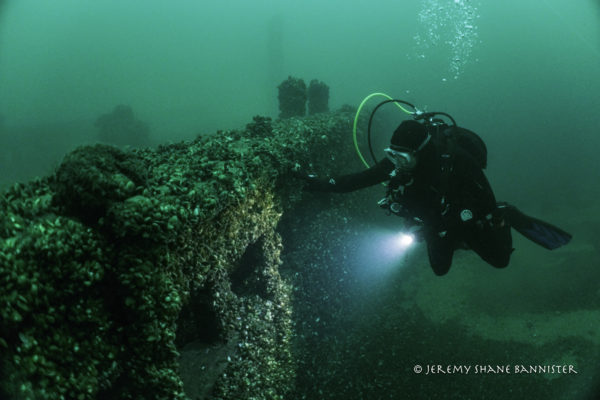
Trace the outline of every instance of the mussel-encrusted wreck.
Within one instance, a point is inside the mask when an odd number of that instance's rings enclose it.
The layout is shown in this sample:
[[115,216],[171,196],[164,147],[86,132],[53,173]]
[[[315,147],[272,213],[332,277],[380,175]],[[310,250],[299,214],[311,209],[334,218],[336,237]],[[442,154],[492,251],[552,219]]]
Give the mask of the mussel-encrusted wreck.
[[[282,214],[297,212],[302,200],[302,183],[291,175],[294,168],[318,165],[321,172],[351,162],[351,111],[344,111],[276,121],[258,117],[243,130],[226,131],[180,143],[127,152],[103,145],[81,147],[66,156],[54,175],[9,188],[0,198],[0,393],[4,398],[67,399],[111,398],[267,398],[283,398],[293,390],[296,368],[292,345],[293,329],[291,286],[279,273],[282,238],[276,229]],[[340,149],[341,159],[326,149]]]

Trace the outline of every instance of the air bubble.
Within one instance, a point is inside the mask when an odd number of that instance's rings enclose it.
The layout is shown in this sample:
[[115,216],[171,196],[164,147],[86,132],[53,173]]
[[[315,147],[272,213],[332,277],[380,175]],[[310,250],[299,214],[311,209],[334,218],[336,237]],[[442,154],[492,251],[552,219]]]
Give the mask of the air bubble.
[[448,57],[448,69],[452,76],[460,76],[465,65],[469,62],[474,46],[479,43],[477,28],[474,20],[479,17],[476,6],[469,1],[459,0],[453,0],[454,6],[450,7],[446,0],[422,0],[421,10],[419,14],[419,21],[422,27],[422,31],[415,33],[414,38],[416,46],[415,53],[418,58],[430,57],[429,48],[438,51],[447,49],[450,53]]

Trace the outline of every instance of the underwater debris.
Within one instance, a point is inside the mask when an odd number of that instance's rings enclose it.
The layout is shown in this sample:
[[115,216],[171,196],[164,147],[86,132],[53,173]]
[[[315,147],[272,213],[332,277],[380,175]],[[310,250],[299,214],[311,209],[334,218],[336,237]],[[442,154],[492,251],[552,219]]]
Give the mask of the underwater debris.
[[254,137],[260,138],[272,135],[272,119],[269,117],[263,117],[259,115],[253,117],[253,122],[246,125],[246,131]]
[[131,107],[127,105],[117,105],[112,112],[99,116],[94,124],[99,130],[98,137],[101,142],[118,146],[124,146],[128,145],[136,147],[140,147],[149,145],[149,129],[147,125],[136,118]]
[[145,167],[140,158],[133,153],[126,153],[113,146],[103,145],[81,147],[66,155],[63,161],[57,170],[53,184],[54,193],[53,200],[54,205],[58,206],[65,215],[76,217],[89,224],[96,224],[99,218],[104,215],[113,203],[123,201],[132,196],[138,191],[138,187],[145,184],[146,178]]
[[281,118],[300,117],[306,115],[307,90],[305,82],[301,79],[295,78],[289,76],[287,80],[283,81],[278,87],[279,94],[278,95],[280,113],[279,116]]
[[329,87],[323,82],[316,80],[312,80],[309,85],[308,90],[308,112],[310,116],[317,113],[323,113],[329,111],[329,107],[328,103],[329,99]]
[[[105,145],[81,147],[67,155],[53,176],[23,184],[16,184],[0,195],[0,319],[0,395],[9,398],[134,398],[185,399],[184,376],[204,376],[214,398],[284,399],[293,391],[297,367],[293,352],[292,287],[280,274],[282,239],[276,229],[283,213],[293,211],[302,198],[301,186],[288,177],[294,165],[316,165],[332,171],[338,163],[326,149],[349,146],[351,114],[342,112],[274,122],[258,117],[243,130],[225,131],[191,141],[127,152]],[[209,346],[223,346],[223,360],[215,360],[223,372],[218,374],[186,362],[187,372],[181,371],[180,356],[188,344],[199,340]]]

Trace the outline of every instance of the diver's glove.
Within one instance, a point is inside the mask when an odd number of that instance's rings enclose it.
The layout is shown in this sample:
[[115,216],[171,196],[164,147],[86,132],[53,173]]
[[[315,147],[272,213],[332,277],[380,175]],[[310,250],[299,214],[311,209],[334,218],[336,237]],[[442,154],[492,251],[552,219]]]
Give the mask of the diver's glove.
[[323,179],[319,178],[314,174],[310,174],[304,171],[300,170],[293,170],[292,173],[293,176],[305,182],[303,189],[304,191],[319,192],[327,192],[332,190],[333,185],[335,185],[335,181],[332,179]]
[[307,183],[303,188],[304,191],[319,192],[327,192],[332,191],[332,188],[335,182],[332,178],[328,180],[319,178],[315,175],[311,174],[307,174],[303,179]]

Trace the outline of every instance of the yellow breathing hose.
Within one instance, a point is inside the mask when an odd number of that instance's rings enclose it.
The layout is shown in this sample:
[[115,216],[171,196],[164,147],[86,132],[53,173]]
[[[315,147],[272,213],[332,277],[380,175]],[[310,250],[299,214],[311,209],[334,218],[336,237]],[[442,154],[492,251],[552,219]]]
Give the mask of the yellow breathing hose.
[[[357,124],[359,115],[365,103],[373,97],[378,96],[383,96],[389,100],[393,100],[393,98],[386,94],[382,93],[372,93],[363,99],[363,100],[359,106],[355,115],[353,126],[353,139],[356,151],[360,159],[364,165],[368,168],[370,167],[362,155],[359,148],[357,140]],[[408,114],[415,114],[412,112],[403,107],[400,103],[393,103],[398,107],[404,112]]]

